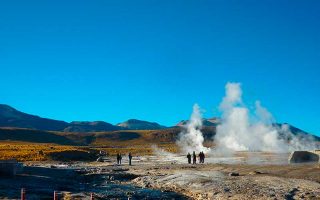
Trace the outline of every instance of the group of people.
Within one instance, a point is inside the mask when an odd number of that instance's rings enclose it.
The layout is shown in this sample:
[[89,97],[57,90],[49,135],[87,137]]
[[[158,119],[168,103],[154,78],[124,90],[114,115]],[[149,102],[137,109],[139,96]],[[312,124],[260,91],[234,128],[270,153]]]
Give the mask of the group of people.
[[[195,151],[193,151],[193,153],[192,157],[190,153],[187,154],[188,163],[191,164],[191,157],[193,160],[193,164],[196,164],[197,158]],[[204,163],[205,155],[203,152],[200,152],[199,155],[199,163]]]
[[121,165],[122,157],[122,156],[119,152],[117,155],[117,164],[120,165]]
[[[122,156],[119,152],[117,155],[117,164],[120,165],[121,165],[122,160]],[[128,156],[129,162],[130,167],[132,164],[132,157],[133,157],[131,153],[132,152],[129,152]]]

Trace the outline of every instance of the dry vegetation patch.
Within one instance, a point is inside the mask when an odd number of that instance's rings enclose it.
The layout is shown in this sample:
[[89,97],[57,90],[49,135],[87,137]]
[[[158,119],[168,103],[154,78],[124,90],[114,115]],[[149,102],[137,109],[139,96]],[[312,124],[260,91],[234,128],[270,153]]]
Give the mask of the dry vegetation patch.
[[89,151],[79,147],[50,144],[27,143],[9,142],[1,142],[0,145],[0,159],[4,160],[7,159],[16,159],[19,161],[42,161],[49,160],[51,159],[50,154],[55,153],[69,151],[74,151],[87,152]]

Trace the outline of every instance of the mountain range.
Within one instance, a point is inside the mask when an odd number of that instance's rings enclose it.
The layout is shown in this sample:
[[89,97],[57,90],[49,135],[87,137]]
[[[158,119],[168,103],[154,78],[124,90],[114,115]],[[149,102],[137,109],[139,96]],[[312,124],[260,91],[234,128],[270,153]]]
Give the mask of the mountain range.
[[159,123],[145,121],[134,119],[130,119],[124,122],[115,125],[102,121],[95,121],[91,122],[87,121],[74,121],[69,123],[64,121],[57,120],[44,118],[19,111],[12,107],[4,104],[0,104],[0,127],[11,127],[32,129],[48,131],[53,131],[76,132],[99,132],[121,130],[152,130],[163,129],[167,127],[157,124]]
[[[10,106],[4,104],[0,104],[0,127],[13,128],[20,128],[35,130],[47,131],[68,132],[83,133],[88,132],[105,132],[114,131],[137,130],[160,130],[158,131],[165,130],[162,132],[167,132],[171,130],[175,130],[175,132],[179,132],[188,122],[188,120],[182,120],[177,124],[175,126],[169,127],[164,126],[157,123],[134,119],[130,119],[124,122],[119,123],[115,125],[102,121],[95,121],[91,122],[87,121],[74,121],[69,123],[64,121],[49,119],[21,112]],[[202,120],[204,136],[211,137],[215,134],[215,127],[221,123],[221,119],[216,117]],[[310,136],[310,134],[300,129],[288,124],[286,124],[290,130],[293,134],[306,135]],[[320,141],[320,137],[314,136],[318,141]],[[279,127],[283,124],[275,124],[275,126]]]

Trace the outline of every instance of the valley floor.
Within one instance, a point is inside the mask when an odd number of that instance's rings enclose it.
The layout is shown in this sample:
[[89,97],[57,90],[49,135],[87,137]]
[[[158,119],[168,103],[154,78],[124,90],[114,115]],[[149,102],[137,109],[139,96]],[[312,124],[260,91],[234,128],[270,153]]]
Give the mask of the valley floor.
[[181,165],[168,165],[164,164],[155,166],[135,167],[130,169],[129,172],[140,176],[132,181],[137,185],[143,187],[155,188],[175,191],[186,195],[194,199],[320,199],[320,170],[319,165],[301,165],[297,166],[279,165],[276,166],[272,165],[248,165],[226,164]]
[[59,189],[67,192],[73,192],[75,196],[81,199],[88,199],[90,192],[94,192],[97,199],[128,199],[128,197],[135,199],[179,199],[284,199],[320,199],[320,169],[319,164],[300,164],[290,165],[283,163],[258,163],[250,164],[241,162],[224,164],[215,162],[193,165],[185,164],[186,160],[184,156],[173,157],[173,153],[168,155],[135,157],[133,161],[133,166],[128,166],[126,156],[122,166],[116,165],[114,157],[111,158],[110,162],[77,162],[73,163],[49,162],[32,162],[24,163],[28,166],[23,174],[13,179],[1,179],[0,184],[0,198],[5,199],[11,187],[12,191],[7,198],[11,200],[17,191],[17,189],[30,181],[29,186],[33,188],[33,180],[44,180],[34,186],[42,188],[39,185],[46,183],[43,188]]

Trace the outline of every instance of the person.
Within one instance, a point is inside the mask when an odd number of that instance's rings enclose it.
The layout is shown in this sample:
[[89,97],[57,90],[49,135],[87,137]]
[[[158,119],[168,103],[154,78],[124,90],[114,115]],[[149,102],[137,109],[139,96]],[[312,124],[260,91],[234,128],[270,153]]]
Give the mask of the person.
[[120,155],[119,153],[119,163],[121,166],[122,157],[121,153]]
[[189,153],[187,154],[188,164],[191,164],[191,154]]
[[193,164],[196,164],[196,154],[194,150],[193,153]]
[[129,160],[129,165],[131,166],[132,165],[131,160],[132,162],[132,155],[130,151],[128,156]]
[[199,156],[199,163],[202,163],[202,152],[200,152],[198,156]]
[[205,157],[205,155],[202,151],[202,163],[204,163]]
[[205,156],[202,150],[201,155],[201,161],[199,162],[204,163]]

